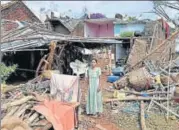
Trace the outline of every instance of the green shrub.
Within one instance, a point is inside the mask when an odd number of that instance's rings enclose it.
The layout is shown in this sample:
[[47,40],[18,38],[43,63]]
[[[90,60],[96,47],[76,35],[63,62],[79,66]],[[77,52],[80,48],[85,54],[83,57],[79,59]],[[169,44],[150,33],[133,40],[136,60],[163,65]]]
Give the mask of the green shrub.
[[1,63],[0,66],[0,73],[1,79],[1,83],[5,83],[5,82],[10,75],[11,74],[14,72],[17,66],[18,65],[8,66],[7,66],[3,63]]
[[132,37],[134,34],[134,32],[124,32],[120,34],[120,37]]

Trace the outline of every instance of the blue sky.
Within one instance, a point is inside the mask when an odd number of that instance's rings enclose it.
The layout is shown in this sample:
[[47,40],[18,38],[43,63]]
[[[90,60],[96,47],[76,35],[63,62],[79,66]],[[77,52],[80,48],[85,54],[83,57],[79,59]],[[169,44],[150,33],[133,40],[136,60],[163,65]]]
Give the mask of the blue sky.
[[[26,5],[39,17],[43,20],[44,20],[45,16],[45,12],[40,12],[41,7],[42,8],[45,8],[45,10],[53,10],[57,16],[64,13],[71,16],[76,17],[77,17],[81,16],[83,8],[86,6],[87,10],[88,8],[89,13],[96,13],[96,12],[105,14],[107,17],[114,18],[115,13],[126,14],[130,16],[138,16],[142,14],[142,18],[150,18],[155,19],[156,17],[156,15],[147,13],[142,13],[144,12],[148,12],[152,10],[153,5],[151,1],[25,1]],[[71,11],[71,12],[69,11],[70,9]]]

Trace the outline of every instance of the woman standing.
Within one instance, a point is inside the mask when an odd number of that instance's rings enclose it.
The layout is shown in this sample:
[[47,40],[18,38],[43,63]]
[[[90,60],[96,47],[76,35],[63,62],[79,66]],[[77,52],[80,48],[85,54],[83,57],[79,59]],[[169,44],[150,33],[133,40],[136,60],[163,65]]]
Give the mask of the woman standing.
[[87,70],[86,77],[87,80],[89,85],[88,92],[87,102],[86,109],[87,114],[90,115],[99,116],[99,114],[103,112],[103,106],[102,97],[100,81],[101,71],[102,70],[98,67],[96,67],[97,64],[97,60],[95,59],[93,59],[91,65],[91,67]]

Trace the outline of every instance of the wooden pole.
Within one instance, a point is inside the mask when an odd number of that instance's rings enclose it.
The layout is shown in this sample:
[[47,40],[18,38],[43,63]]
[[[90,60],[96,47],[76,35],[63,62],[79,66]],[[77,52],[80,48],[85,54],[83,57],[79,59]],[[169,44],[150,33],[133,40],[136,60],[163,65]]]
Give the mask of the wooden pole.
[[140,106],[140,111],[141,109],[140,114],[140,120],[141,126],[141,130],[146,130],[145,117],[145,111],[144,113],[145,106],[143,101],[141,101]]
[[[167,109],[169,109],[169,99],[170,85],[170,76],[171,72],[170,69],[171,71],[170,63],[171,65],[172,55],[170,53],[169,66],[169,72],[168,81],[167,94]],[[167,121],[169,116],[169,111],[167,111]],[[170,47],[170,49],[171,49],[171,48]]]
[[[121,93],[125,93],[137,95],[145,95],[143,94],[149,95],[162,94],[167,94],[167,92],[162,92],[158,91],[152,92],[143,92],[129,91],[121,91],[123,90],[117,92]],[[110,91],[108,92],[113,92],[116,90],[109,90],[105,88],[105,90]]]
[[[161,98],[155,97],[127,97],[123,99],[111,98],[113,99],[105,99],[104,102],[108,102],[119,101],[143,101],[141,100],[145,101],[156,100],[161,101],[165,101],[169,100],[166,98],[159,97]],[[172,97],[174,98],[169,98],[169,99],[170,100],[174,100],[179,99],[179,97]]]

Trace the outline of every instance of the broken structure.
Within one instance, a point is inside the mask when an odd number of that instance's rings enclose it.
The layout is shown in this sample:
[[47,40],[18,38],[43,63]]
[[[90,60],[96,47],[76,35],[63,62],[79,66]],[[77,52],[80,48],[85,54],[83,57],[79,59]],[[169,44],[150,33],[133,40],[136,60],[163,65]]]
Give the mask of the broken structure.
[[36,23],[41,23],[41,22],[37,16],[27,7],[23,1],[11,1],[13,2],[9,2],[6,4],[1,5],[1,13],[2,17],[1,15],[2,21],[2,29],[3,33],[4,33],[11,30],[16,29],[25,25],[28,23],[33,23],[38,22]]

